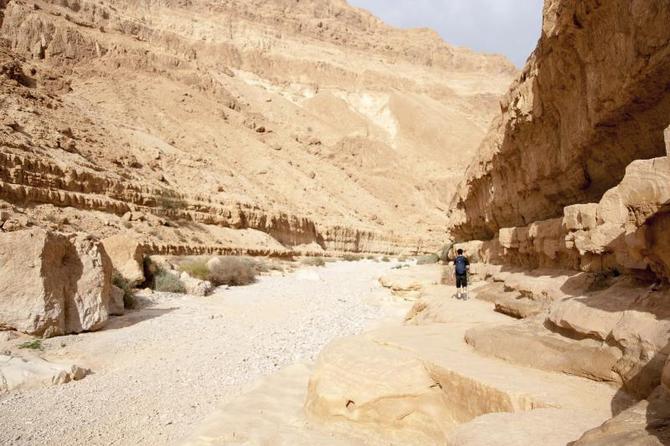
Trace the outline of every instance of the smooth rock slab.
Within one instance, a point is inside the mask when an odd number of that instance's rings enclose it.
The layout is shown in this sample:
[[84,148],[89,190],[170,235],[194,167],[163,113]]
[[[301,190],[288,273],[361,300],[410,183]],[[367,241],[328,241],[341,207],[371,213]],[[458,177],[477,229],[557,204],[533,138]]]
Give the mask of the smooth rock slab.
[[47,385],[55,385],[67,383],[74,380],[79,380],[83,378],[88,374],[88,370],[72,364],[61,364],[48,362],[43,359],[36,356],[30,356],[26,358],[8,355],[0,355],[0,394],[17,389],[23,389],[37,387]]

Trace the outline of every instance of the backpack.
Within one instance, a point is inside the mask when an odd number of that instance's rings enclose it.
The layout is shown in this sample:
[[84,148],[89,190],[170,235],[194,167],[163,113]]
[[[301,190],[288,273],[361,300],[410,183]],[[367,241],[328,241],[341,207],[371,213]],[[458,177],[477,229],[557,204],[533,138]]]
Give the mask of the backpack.
[[464,256],[460,255],[462,256],[457,256],[454,261],[455,269],[455,273],[458,275],[465,275],[467,272],[467,260]]

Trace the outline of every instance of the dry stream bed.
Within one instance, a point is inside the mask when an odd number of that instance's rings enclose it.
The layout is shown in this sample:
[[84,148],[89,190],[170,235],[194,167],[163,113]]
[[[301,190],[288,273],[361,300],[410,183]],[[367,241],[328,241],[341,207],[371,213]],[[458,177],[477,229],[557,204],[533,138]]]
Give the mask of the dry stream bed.
[[283,276],[265,276],[253,285],[228,289],[221,288],[209,297],[155,293],[151,296],[152,304],[112,320],[103,331],[43,340],[45,359],[70,361],[92,370],[91,374],[82,380],[63,385],[13,392],[0,397],[0,444],[7,445],[150,445],[179,443],[219,405],[252,388],[256,381],[294,363],[313,360],[327,343],[335,338],[361,332],[372,324],[401,311],[376,279],[393,264],[364,261],[331,263],[322,268],[305,268]]

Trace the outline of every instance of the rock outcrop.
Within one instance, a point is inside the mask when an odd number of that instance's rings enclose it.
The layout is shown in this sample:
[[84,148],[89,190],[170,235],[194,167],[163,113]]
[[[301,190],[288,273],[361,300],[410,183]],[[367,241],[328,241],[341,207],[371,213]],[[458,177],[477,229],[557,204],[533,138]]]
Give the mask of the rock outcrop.
[[521,227],[537,221],[560,217],[565,206],[596,201],[623,178],[627,166],[634,160],[655,158],[666,154],[663,136],[670,114],[670,96],[666,82],[670,74],[669,29],[665,24],[670,18],[670,5],[660,1],[638,3],[620,0],[606,2],[567,0],[552,0],[545,2],[542,38],[523,72],[502,103],[502,113],[481,146],[476,160],[470,165],[453,206],[451,218],[453,235],[460,240],[493,238],[501,228]]
[[73,364],[61,364],[47,361],[36,356],[23,357],[3,354],[0,354],[0,394],[14,390],[23,390],[36,387],[48,385],[57,385],[83,379],[89,371]]
[[137,241],[130,237],[120,234],[103,240],[102,241],[104,248],[111,260],[114,270],[118,273],[128,282],[129,286],[137,286],[141,284],[145,281],[144,270],[144,253],[143,246]]
[[101,244],[88,236],[79,234],[70,237],[40,229],[34,229],[0,234],[0,312],[0,327],[45,337],[100,329],[108,319],[108,308],[111,290],[111,263]]

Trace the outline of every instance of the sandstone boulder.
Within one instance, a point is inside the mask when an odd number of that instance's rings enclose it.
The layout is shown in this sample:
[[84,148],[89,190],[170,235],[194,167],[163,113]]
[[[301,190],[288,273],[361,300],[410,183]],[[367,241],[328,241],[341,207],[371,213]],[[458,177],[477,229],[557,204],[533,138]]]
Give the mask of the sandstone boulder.
[[17,389],[23,389],[37,387],[47,385],[55,385],[67,383],[74,380],[79,380],[85,377],[88,372],[87,370],[78,366],[71,364],[62,364],[49,362],[36,356],[19,357],[10,355],[0,354],[0,394]]
[[108,318],[108,308],[111,290],[111,263],[100,243],[86,236],[76,235],[69,237],[39,229],[0,234],[0,326],[35,335],[50,336],[100,329]]
[[115,271],[120,274],[129,282],[130,286],[137,286],[143,283],[145,279],[143,268],[144,258],[144,252],[142,246],[139,242],[124,234],[120,234],[101,240],[112,262]]

